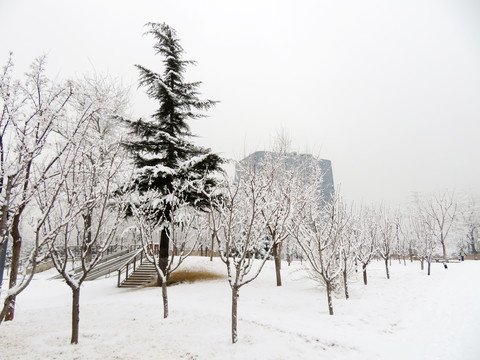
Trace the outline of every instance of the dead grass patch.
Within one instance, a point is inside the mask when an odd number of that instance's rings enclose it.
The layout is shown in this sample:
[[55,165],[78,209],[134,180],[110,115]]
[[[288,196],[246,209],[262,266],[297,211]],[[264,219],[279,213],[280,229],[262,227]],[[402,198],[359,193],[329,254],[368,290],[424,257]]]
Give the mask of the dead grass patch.
[[177,270],[171,275],[167,283],[169,285],[187,282],[189,283],[193,283],[198,281],[215,280],[226,278],[226,276],[222,274],[217,273],[204,270]]

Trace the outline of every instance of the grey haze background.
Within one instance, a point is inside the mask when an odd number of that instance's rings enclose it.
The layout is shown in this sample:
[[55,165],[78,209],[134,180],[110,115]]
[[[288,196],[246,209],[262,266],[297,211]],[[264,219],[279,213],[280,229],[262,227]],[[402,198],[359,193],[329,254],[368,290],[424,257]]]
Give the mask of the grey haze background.
[[228,157],[240,159],[250,152],[268,149],[279,131],[290,134],[295,151],[313,153],[332,161],[335,182],[347,198],[359,201],[407,202],[412,191],[427,193],[445,188],[477,195],[480,191],[480,0],[325,1],[265,1],[194,1],[132,1],[0,0],[0,64],[5,64],[9,50],[13,51],[17,68],[24,72],[34,57],[47,52],[51,74],[66,77],[89,72],[106,72],[122,78],[124,84],[133,86],[135,117],[150,115],[154,107],[136,87],[137,73],[132,64],[141,64],[160,72],[159,58],[154,56],[151,38],[143,36],[145,22],[166,22],[176,29],[186,51],[186,58],[196,60],[198,65],[188,70],[187,81],[204,81],[201,90],[204,97],[221,101],[208,117],[193,125],[193,132],[199,135],[199,142]]

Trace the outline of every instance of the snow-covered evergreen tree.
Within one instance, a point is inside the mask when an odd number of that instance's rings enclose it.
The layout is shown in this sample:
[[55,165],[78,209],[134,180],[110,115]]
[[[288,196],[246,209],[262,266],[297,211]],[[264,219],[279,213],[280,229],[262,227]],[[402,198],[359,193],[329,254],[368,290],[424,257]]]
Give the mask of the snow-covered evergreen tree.
[[[206,116],[202,113],[214,105],[215,101],[199,99],[197,90],[201,82],[188,83],[184,81],[184,74],[187,66],[196,62],[182,59],[183,50],[175,30],[166,24],[148,23],[148,34],[153,36],[156,41],[154,48],[156,53],[163,57],[163,74],[156,73],[140,65],[136,65],[140,73],[140,85],[145,87],[147,95],[159,103],[158,110],[148,119],[140,119],[127,122],[131,129],[132,139],[124,144],[132,154],[136,170],[132,187],[139,191],[141,195],[153,190],[164,196],[172,194],[172,184],[176,181],[193,186],[183,186],[184,190],[182,197],[195,207],[206,206],[196,183],[201,180],[202,186],[210,187],[215,184],[214,178],[210,175],[219,169],[222,159],[208,149],[197,146],[192,142],[192,136],[188,121]],[[169,226],[163,226],[160,241],[159,265],[165,272],[168,261],[169,239]],[[168,222],[174,209],[163,204],[158,216]],[[140,196],[140,201],[150,201],[146,196]]]

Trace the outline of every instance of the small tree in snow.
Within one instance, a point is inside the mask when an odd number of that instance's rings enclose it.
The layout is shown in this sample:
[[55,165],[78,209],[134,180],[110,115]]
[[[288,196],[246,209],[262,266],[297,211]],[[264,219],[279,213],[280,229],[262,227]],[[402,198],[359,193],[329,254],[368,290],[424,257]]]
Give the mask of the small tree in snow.
[[[267,214],[268,198],[272,185],[272,179],[260,176],[255,163],[249,163],[242,171],[242,176],[235,182],[225,177],[221,187],[221,195],[217,192],[212,192],[208,195],[210,199],[210,226],[218,245],[221,259],[227,267],[228,281],[232,291],[232,344],[238,341],[237,327],[238,297],[240,288],[256,279],[260,273],[271,252],[274,242],[267,232],[267,224],[272,220],[263,215]],[[256,257],[259,265],[254,266]]]
[[292,233],[302,250],[307,260],[312,278],[317,281],[325,285],[326,289],[329,314],[333,315],[332,293],[344,269],[342,262],[343,259],[341,250],[343,242],[343,237],[349,236],[349,218],[342,201],[336,195],[331,203],[321,206],[315,197],[308,203],[303,208],[301,215],[294,220],[294,224],[291,229]]
[[465,238],[465,242],[467,246],[468,251],[475,255],[477,254],[479,250],[477,246],[479,230],[480,230],[480,208],[476,203],[473,197],[472,197],[463,204],[459,213],[459,218],[460,222]]
[[[115,238],[120,221],[124,215],[123,202],[115,193],[123,193],[118,189],[125,180],[125,155],[118,131],[118,122],[114,121],[115,116],[124,111],[127,100],[127,93],[115,83],[103,77],[91,78],[87,77],[77,82],[70,122],[64,124],[59,130],[57,143],[70,142],[75,144],[75,150],[64,154],[55,169],[60,176],[66,179],[61,189],[60,198],[44,225],[47,230],[60,224],[66,223],[58,235],[49,242],[50,254],[55,267],[72,291],[72,329],[71,344],[78,344],[79,324],[80,290],[83,282],[101,260]],[[38,203],[43,210],[45,196],[49,191],[49,180],[37,195]],[[81,123],[82,133],[71,135],[70,127],[77,128],[77,122]]]
[[404,265],[406,265],[406,258],[407,256],[412,263],[416,252],[415,236],[413,235],[408,223],[408,216],[398,210],[395,216],[395,227],[396,225],[395,235],[397,240],[396,243],[396,250],[398,254],[402,254],[404,261]]
[[276,152],[267,153],[261,158],[248,158],[242,161],[237,168],[237,175],[240,179],[243,175],[243,168],[255,168],[255,175],[257,179],[264,178],[259,182],[271,182],[270,189],[264,200],[265,204],[260,214],[265,222],[267,234],[266,235],[273,243],[272,252],[275,266],[276,282],[277,286],[282,286],[281,273],[282,245],[289,235],[288,226],[292,216],[292,208],[296,200],[294,187],[295,179],[299,177],[300,168],[294,168],[287,166],[288,156],[285,148],[278,148]]
[[384,261],[386,274],[387,279],[390,279],[389,266],[389,262],[395,242],[396,238],[396,225],[388,209],[382,207],[378,213],[375,220],[377,221],[378,225],[379,232],[378,241],[377,252]]
[[[16,284],[23,241],[21,225],[27,207],[32,201],[37,190],[44,185],[47,178],[55,177],[52,168],[64,153],[70,150],[73,145],[70,141],[65,142],[54,151],[50,150],[48,145],[52,138],[54,129],[66,118],[68,106],[74,91],[71,82],[66,82],[59,85],[53,83],[45,76],[46,56],[41,56],[33,62],[28,73],[26,73],[24,82],[12,79],[13,63],[11,56],[2,72],[0,80],[0,105],[2,109],[0,116],[0,220],[1,224],[0,233],[0,246],[9,238],[5,236],[8,232],[12,239],[12,255],[8,298],[11,299],[5,319],[12,320],[14,315],[15,292],[25,288],[20,284]],[[31,245],[43,244],[42,236]],[[78,132],[79,127],[72,129],[72,133]],[[32,253],[39,253],[35,248]]]
[[[132,199],[130,206],[134,223],[140,234],[140,239],[148,261],[154,264],[162,289],[164,318],[168,317],[169,309],[168,304],[167,281],[171,275],[193,251],[206,232],[206,222],[201,220],[202,214],[190,206],[189,202],[184,197],[185,193],[181,183],[175,181],[172,185],[172,193],[161,196],[157,191],[147,191],[141,195],[135,194],[135,196],[147,197],[149,201],[142,199]],[[168,266],[165,270],[159,266],[159,254],[155,250],[156,244],[155,239],[162,233],[166,233],[171,247],[171,256],[169,256]],[[173,209],[170,213],[168,219],[161,215],[165,207]],[[163,227],[168,227],[168,231],[163,231]]]
[[[0,313],[0,323],[2,323],[8,313],[13,313],[16,296],[20,294],[30,283],[35,273],[37,266],[49,256],[48,247],[48,243],[57,237],[60,232],[68,223],[73,218],[78,215],[79,211],[66,214],[65,218],[63,222],[57,223],[53,226],[48,223],[49,217],[55,206],[58,201],[60,191],[65,181],[65,177],[61,177],[57,176],[49,182],[49,190],[43,198],[43,206],[41,209],[41,215],[31,222],[34,236],[34,241],[33,248],[30,253],[27,261],[24,265],[21,273],[17,273],[16,282],[15,286],[9,288],[3,300],[3,307]],[[48,228],[45,227],[48,224]]]
[[355,252],[357,261],[362,265],[363,279],[365,286],[368,282],[367,267],[374,258],[377,252],[377,232],[378,226],[374,220],[373,221],[372,210],[361,208],[356,214],[354,221],[353,235],[355,239]]
[[[54,227],[58,224],[66,223],[58,235],[50,241],[49,246],[51,257],[55,267],[72,291],[72,329],[71,344],[78,344],[79,328],[80,288],[87,277],[100,261],[112,242],[115,238],[120,221],[125,214],[122,205],[123,201],[112,196],[118,184],[116,177],[119,170],[119,164],[115,163],[114,159],[118,153],[113,152],[110,159],[92,169],[82,162],[85,158],[78,156],[75,166],[62,190],[62,200],[56,207],[54,212],[49,216],[47,228]],[[91,220],[86,224],[89,219],[85,214],[91,214]],[[73,213],[78,215],[69,220]],[[59,169],[63,173],[66,169]]]
[[425,214],[424,214],[413,219],[413,228],[416,236],[417,242],[418,255],[420,259],[421,263],[421,267],[423,271],[424,265],[424,261],[428,262],[427,263],[427,275],[431,275],[431,265],[436,246],[436,241],[437,235],[435,231],[435,225],[433,219]]
[[344,229],[340,238],[340,243],[339,252],[341,260],[342,268],[343,282],[344,292],[346,299],[349,299],[349,293],[348,280],[355,267],[355,240],[353,234],[353,208],[347,208],[347,206],[344,202],[340,210],[344,213],[341,216],[345,218],[346,223]]
[[447,259],[446,241],[451,228],[457,215],[457,205],[454,194],[446,191],[432,195],[432,197],[426,202],[424,211],[433,219],[436,227],[436,231],[438,235],[438,241],[442,248],[443,259],[446,263]]

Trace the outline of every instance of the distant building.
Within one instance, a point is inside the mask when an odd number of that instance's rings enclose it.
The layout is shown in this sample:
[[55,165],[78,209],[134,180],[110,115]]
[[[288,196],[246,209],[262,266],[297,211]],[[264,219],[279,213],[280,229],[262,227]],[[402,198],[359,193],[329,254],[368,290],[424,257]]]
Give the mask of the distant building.
[[[311,161],[317,161],[322,174],[321,185],[321,189],[324,203],[329,203],[333,199],[334,193],[334,186],[332,166],[330,160],[322,159],[315,159],[311,154],[300,154],[293,152],[292,153],[288,153],[286,158],[287,168],[292,168],[299,167],[306,164]],[[258,151],[251,154],[239,162],[242,164],[246,164],[252,161],[259,163],[268,160],[268,157],[273,158],[276,153],[265,151]],[[241,176],[240,166],[236,166],[236,178],[242,177]]]

